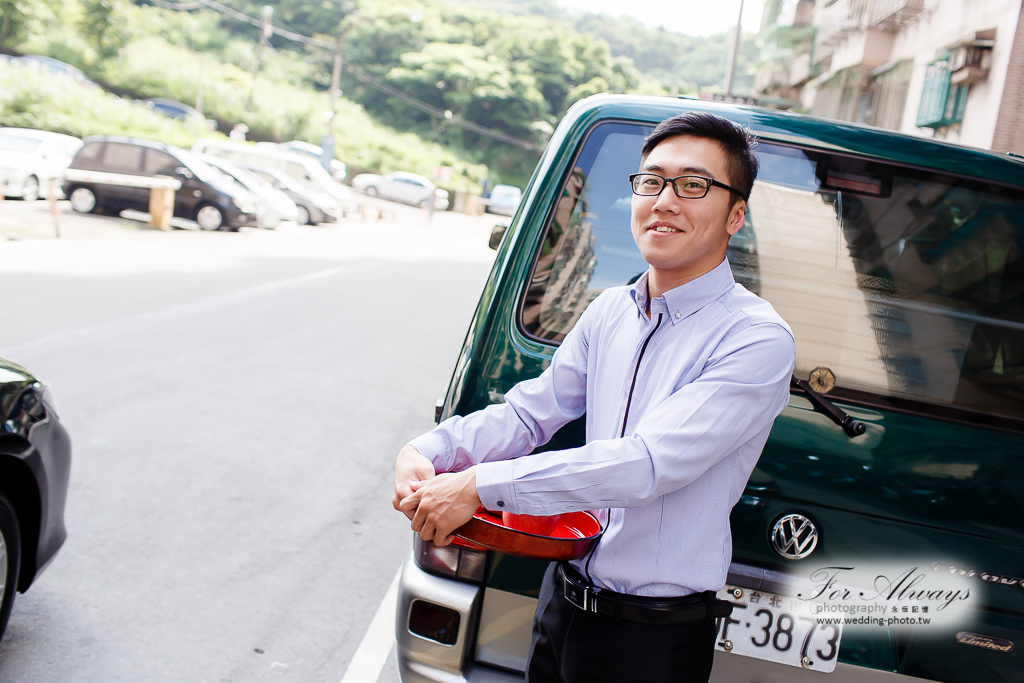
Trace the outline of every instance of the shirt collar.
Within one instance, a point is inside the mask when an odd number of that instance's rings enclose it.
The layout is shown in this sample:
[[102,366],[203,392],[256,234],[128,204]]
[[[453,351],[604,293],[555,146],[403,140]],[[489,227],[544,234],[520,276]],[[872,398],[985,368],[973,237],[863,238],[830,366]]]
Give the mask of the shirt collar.
[[[735,283],[728,260],[724,259],[716,268],[693,280],[666,292],[661,296],[651,301],[651,316],[660,313],[666,314],[673,324],[680,322],[709,303],[723,296]],[[631,288],[630,293],[641,315],[645,314],[649,294],[648,287],[648,277],[649,271],[645,271]]]

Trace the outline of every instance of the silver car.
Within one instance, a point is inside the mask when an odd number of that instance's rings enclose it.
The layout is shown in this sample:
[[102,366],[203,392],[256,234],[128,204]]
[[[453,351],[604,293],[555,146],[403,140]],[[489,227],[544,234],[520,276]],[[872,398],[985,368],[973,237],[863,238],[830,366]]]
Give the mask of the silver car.
[[379,197],[416,206],[423,206],[430,197],[434,196],[434,208],[440,210],[447,210],[449,202],[449,196],[447,191],[436,187],[427,178],[411,173],[398,171],[382,175],[366,173],[355,176],[352,181],[353,187],[364,192],[371,197]]
[[41,130],[0,127],[0,195],[32,201],[47,195],[51,179],[62,180],[63,173],[82,144],[81,140],[72,136]]

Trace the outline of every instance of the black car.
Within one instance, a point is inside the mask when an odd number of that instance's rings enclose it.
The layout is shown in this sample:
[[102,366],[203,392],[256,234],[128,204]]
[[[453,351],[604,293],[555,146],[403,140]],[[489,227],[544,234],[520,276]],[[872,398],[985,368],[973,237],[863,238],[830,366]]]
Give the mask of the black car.
[[[243,188],[229,181],[187,150],[153,141],[112,136],[90,136],[83,140],[84,144],[70,164],[69,170],[93,171],[128,176],[167,176],[180,181],[181,186],[176,193],[173,216],[195,220],[203,230],[235,230],[243,226],[254,226],[258,224],[256,199]],[[149,211],[150,189],[97,181],[65,180],[63,188],[75,211],[116,214],[125,209]]]
[[71,449],[69,436],[57,417],[49,388],[24,368],[0,358],[0,462],[0,639],[8,622],[16,592],[25,592],[53,558],[65,540],[64,511],[70,469]]

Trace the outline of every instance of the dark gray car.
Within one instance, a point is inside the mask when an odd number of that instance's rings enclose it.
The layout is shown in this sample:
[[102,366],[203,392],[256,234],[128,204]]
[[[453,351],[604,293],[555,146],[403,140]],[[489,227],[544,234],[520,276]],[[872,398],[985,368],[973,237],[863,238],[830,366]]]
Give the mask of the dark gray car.
[[[213,170],[190,151],[155,141],[112,136],[90,136],[83,140],[83,145],[70,164],[69,169],[92,171],[129,176],[166,176],[181,181],[181,188],[176,192],[173,216],[195,220],[203,230],[235,230],[243,226],[256,226],[258,222],[256,201],[249,192]],[[116,214],[123,210],[131,209],[145,212],[149,210],[150,189],[140,187],[132,187],[105,182],[66,180],[63,188],[75,211]]]

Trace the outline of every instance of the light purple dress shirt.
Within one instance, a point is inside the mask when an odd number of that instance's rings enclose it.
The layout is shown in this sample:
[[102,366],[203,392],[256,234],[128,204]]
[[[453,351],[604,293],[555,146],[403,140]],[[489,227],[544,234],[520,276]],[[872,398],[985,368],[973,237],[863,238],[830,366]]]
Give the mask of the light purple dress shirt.
[[[437,472],[459,471],[476,464],[476,485],[485,508],[535,516],[583,510],[595,510],[607,528],[590,561],[589,572],[597,586],[624,593],[647,596],[678,596],[723,587],[731,560],[730,511],[740,497],[777,416],[787,404],[795,354],[793,333],[771,305],[735,283],[727,260],[717,268],[650,301],[651,317],[646,317],[647,273],[633,285],[608,288],[589,306],[553,356],[550,366],[537,378],[519,383],[506,394],[505,402],[464,417],[454,416],[409,443],[432,461]],[[558,428],[586,412],[586,445],[576,448],[525,455],[548,441]],[[583,574],[584,560],[572,562]]]

